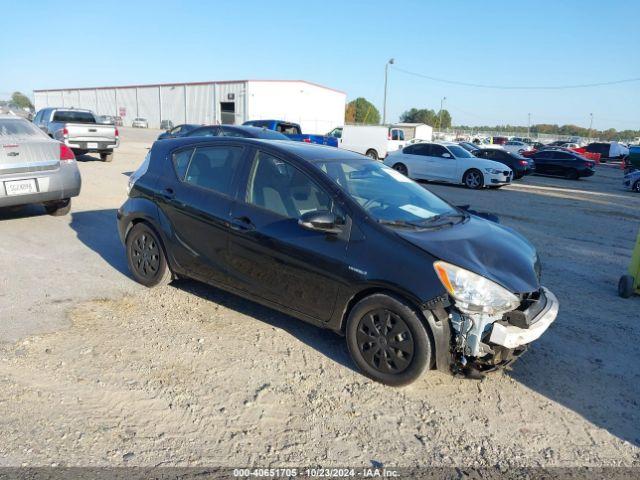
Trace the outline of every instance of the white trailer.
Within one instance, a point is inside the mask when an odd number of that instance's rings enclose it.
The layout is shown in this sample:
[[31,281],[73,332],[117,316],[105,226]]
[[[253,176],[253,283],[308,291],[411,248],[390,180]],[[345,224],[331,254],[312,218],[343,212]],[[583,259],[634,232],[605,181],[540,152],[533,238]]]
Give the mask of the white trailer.
[[419,123],[399,123],[392,125],[392,128],[398,128],[404,131],[406,141],[414,140],[417,141],[431,142],[433,139],[433,128],[427,124]]
[[384,159],[389,152],[395,151],[403,147],[405,143],[404,132],[400,129],[383,126],[374,126],[347,125],[333,129],[328,135],[338,138],[338,148],[344,149],[365,155],[375,159]]

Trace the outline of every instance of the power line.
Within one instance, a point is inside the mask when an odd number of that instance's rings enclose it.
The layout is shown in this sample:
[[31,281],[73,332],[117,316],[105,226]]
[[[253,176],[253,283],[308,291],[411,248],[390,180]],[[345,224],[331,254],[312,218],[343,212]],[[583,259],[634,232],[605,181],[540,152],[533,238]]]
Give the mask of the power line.
[[640,77],[602,82],[582,84],[547,86],[521,86],[507,85],[481,84],[471,83],[434,77],[396,67],[392,67],[393,70],[410,75],[438,82],[456,85],[478,88],[506,90],[555,90],[574,89],[607,86],[640,81]]

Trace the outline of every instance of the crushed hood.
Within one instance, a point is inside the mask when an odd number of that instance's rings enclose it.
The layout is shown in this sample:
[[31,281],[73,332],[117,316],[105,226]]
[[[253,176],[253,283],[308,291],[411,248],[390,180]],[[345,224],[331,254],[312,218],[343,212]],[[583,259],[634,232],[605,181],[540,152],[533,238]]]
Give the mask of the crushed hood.
[[537,254],[535,248],[522,236],[509,228],[470,214],[469,220],[450,227],[445,227],[438,230],[412,231],[408,230],[397,230],[398,235],[437,258],[476,273],[492,280],[514,293],[525,293],[537,290],[540,286],[536,268]]

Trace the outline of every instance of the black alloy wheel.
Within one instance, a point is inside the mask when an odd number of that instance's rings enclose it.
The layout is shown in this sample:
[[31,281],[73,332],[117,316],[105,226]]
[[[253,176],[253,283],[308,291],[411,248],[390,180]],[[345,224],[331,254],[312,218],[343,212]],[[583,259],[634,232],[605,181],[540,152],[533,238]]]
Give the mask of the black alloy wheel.
[[382,293],[367,296],[358,302],[350,311],[346,328],[346,338],[351,357],[364,374],[377,381],[388,385],[399,386],[408,384],[416,380],[431,362],[432,357],[430,340],[424,323],[417,311],[400,298]]
[[136,281],[148,287],[169,283],[171,277],[171,273],[168,267],[163,248],[156,234],[150,227],[143,223],[139,223],[133,227],[127,237],[127,252],[128,266]]

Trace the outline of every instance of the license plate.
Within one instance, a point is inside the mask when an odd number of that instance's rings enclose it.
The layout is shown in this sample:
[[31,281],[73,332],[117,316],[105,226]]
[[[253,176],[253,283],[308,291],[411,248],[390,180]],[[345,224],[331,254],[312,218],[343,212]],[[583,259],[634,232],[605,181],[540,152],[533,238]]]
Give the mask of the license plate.
[[87,143],[87,148],[90,149],[97,149],[98,147],[98,143],[93,143],[89,142],[91,143]]
[[8,182],[4,182],[7,196],[22,195],[26,194],[37,193],[36,179],[30,179],[28,180],[12,181]]

